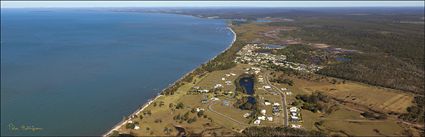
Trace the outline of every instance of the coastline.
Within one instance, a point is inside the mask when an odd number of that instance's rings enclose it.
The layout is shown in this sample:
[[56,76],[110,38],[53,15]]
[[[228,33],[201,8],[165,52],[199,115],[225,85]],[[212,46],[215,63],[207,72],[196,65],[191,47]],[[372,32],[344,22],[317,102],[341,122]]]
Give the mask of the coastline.
[[[173,86],[178,82],[182,80],[192,73],[197,69],[200,67],[202,67],[202,64],[197,67],[196,67],[172,83],[170,84],[160,92],[159,92],[157,96],[152,99],[149,99],[146,103],[141,106],[143,107],[138,108],[135,112],[131,113],[127,119],[120,122],[116,124],[113,128],[109,130],[104,134],[101,136],[106,137],[110,135],[115,131],[122,127],[123,126],[128,123],[132,116],[140,114],[141,112],[153,102],[163,95],[160,94],[165,91],[167,89]],[[231,43],[230,43],[228,47],[212,58],[203,63],[204,64],[205,64],[215,59],[215,58],[223,53],[233,46],[233,45],[236,40],[237,36],[233,29],[228,25],[227,28],[228,29],[233,33],[233,39]]]

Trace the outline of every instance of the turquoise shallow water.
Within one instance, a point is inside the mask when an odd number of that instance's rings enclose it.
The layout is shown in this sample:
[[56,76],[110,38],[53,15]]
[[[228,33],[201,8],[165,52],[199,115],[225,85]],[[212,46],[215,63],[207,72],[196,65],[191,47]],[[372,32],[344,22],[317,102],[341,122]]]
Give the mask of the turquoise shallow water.
[[[100,135],[108,130],[125,116],[131,113],[150,98],[156,96],[158,92],[183,75],[214,56],[230,45],[234,35],[226,28],[225,20],[218,20],[202,19],[189,16],[163,14],[116,12],[101,10],[75,9],[2,9],[1,14],[1,135]],[[31,131],[20,129],[21,125],[30,126],[43,129],[38,131]],[[12,130],[14,125],[19,130]]]

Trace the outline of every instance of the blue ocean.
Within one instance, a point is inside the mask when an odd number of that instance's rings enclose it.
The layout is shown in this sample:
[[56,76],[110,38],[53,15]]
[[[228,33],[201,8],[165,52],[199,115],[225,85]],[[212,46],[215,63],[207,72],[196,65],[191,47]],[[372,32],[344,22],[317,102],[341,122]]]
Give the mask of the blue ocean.
[[230,45],[234,37],[224,20],[203,19],[190,16],[167,14],[131,12],[118,12],[102,9],[1,9],[1,135],[69,135],[73,136],[82,135],[101,135],[143,104],[155,96],[163,89],[185,74],[218,54]]

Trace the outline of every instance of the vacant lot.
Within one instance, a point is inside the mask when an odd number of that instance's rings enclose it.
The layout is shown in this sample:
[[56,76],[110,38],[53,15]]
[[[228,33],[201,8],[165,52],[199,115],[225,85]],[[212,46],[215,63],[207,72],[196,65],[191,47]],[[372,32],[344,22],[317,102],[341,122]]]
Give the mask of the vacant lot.
[[356,83],[348,82],[344,84],[331,84],[311,86],[307,86],[303,89],[313,91],[322,91],[327,94],[338,99],[354,103],[365,106],[372,109],[385,112],[392,112],[401,113],[405,112],[407,107],[410,106],[413,99],[413,96],[409,94],[394,90],[385,88],[375,87],[367,85]]
[[[349,102],[378,111],[385,112],[391,112],[402,113],[406,112],[406,108],[410,106],[412,102],[414,96],[410,93],[405,92],[398,90],[374,86],[369,85],[356,82],[348,81],[340,82],[344,80],[328,77],[321,80],[315,80],[317,81],[301,79],[290,76],[285,77],[294,81],[294,86],[289,86],[294,94],[307,94],[315,92],[322,92],[330,96],[339,100]],[[335,84],[331,84],[332,79],[339,81]],[[284,84],[279,84],[283,87],[289,87]],[[291,100],[291,97],[288,99]]]
[[394,121],[392,120],[368,120],[362,117],[359,112],[355,112],[342,108],[323,118],[323,127],[327,130],[333,132],[338,132],[350,135],[363,136],[380,136],[384,135],[387,136],[402,135],[403,128]]

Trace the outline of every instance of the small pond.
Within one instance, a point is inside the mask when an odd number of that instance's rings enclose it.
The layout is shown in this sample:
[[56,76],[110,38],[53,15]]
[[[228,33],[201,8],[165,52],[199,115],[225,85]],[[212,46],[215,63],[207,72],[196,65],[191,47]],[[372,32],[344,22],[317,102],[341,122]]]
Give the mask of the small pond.
[[246,94],[253,95],[254,93],[254,81],[252,77],[244,77],[240,79],[239,82],[240,86],[243,87],[246,93]]
[[252,109],[252,108],[256,103],[256,98],[253,96],[254,92],[254,78],[252,77],[243,77],[239,79],[239,83],[242,88],[244,89],[246,94],[250,95],[249,97],[248,95],[246,102],[242,105],[239,107],[242,109]]

